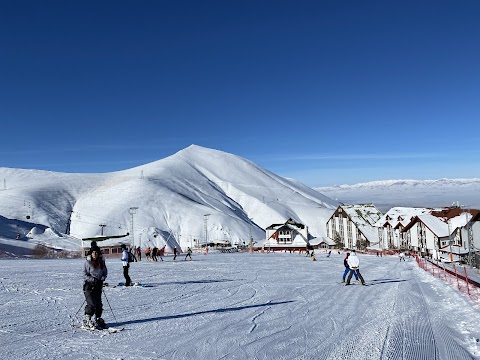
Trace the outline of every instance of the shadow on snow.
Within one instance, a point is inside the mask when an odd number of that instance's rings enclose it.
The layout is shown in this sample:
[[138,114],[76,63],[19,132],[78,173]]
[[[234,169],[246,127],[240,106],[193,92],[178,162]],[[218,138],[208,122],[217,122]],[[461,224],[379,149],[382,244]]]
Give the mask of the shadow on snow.
[[285,304],[290,303],[295,301],[291,300],[290,301],[272,302],[265,303],[261,304],[236,307],[234,307],[217,309],[183,314],[163,316],[151,318],[134,320],[122,322],[119,322],[111,326],[119,326],[131,324],[142,323],[154,321],[158,321],[172,319],[177,319],[192,316],[203,314],[216,313],[221,313],[225,312],[238,311],[246,309],[267,306]]
[[379,279],[377,280],[372,280],[372,282],[368,285],[374,285],[388,283],[394,283],[408,281],[404,279]]

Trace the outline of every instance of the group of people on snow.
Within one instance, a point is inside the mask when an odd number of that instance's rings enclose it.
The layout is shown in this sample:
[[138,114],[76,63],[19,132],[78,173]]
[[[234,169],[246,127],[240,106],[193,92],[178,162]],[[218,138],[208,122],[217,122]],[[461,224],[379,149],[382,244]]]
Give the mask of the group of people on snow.
[[[91,241],[91,246],[84,265],[84,279],[83,290],[85,298],[85,313],[83,321],[83,326],[89,329],[102,328],[108,328],[102,317],[103,308],[102,299],[102,291],[108,272],[105,261],[99,248],[95,241]],[[354,249],[350,252],[347,252],[344,261],[344,265],[345,269],[343,274],[342,281],[346,285],[350,285],[352,276],[355,276],[356,281],[366,285],[363,277],[360,272],[359,266],[360,262]],[[137,260],[132,250],[127,249],[127,245],[121,244],[122,254],[121,258],[123,269],[123,273],[125,280],[125,286],[131,286],[132,282],[129,273],[130,263]],[[185,262],[189,257],[192,261],[192,249],[188,246],[184,260]],[[139,262],[141,259],[141,251],[139,246],[135,249]],[[175,261],[179,250],[174,246],[173,252],[174,258]],[[155,246],[152,256],[154,262],[158,252]],[[150,249],[148,248],[144,251],[148,260],[150,257]],[[315,255],[313,250],[310,254],[307,250],[307,256],[311,256],[315,261]],[[404,254],[400,254],[400,262],[405,256]],[[326,256],[329,257],[332,251]]]
[[[103,286],[108,274],[107,267],[101,251],[96,241],[92,241],[91,246],[85,261],[83,273],[83,290],[85,298],[85,309],[82,327],[92,330],[96,328],[106,328],[108,327],[102,317],[103,308],[102,297]],[[138,261],[131,249],[127,249],[126,244],[121,245],[122,252],[121,259],[125,281],[125,286],[129,286],[133,285],[129,273],[130,263]],[[184,261],[189,257],[192,261],[192,249],[188,247]],[[141,251],[139,247],[135,249],[139,262],[141,259]],[[177,253],[177,249],[175,246],[174,251],[174,260],[176,259]],[[153,260],[157,255],[157,251],[154,251]]]

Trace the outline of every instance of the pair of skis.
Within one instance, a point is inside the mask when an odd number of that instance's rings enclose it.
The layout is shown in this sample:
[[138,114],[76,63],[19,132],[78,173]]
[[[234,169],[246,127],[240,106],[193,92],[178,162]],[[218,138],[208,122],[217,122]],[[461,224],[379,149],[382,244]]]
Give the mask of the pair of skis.
[[123,328],[125,327],[113,327],[109,326],[105,327],[87,327],[83,325],[71,325],[75,328],[93,332],[99,332],[106,333],[110,334],[119,332],[125,329]]
[[[122,282],[115,285],[105,284],[103,285],[106,287],[114,288],[119,287],[124,287],[126,286],[125,283]],[[143,284],[136,282],[128,286],[137,287],[148,287],[148,285]]]

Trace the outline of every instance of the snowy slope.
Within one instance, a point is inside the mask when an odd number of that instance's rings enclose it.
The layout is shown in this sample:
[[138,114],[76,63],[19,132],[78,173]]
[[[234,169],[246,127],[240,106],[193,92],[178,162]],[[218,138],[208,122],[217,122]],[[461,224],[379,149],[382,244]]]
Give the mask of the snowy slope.
[[[69,174],[30,170],[0,168],[0,178],[5,179],[6,188],[0,191],[0,215],[6,218],[26,221],[28,225],[22,224],[23,233],[27,233],[35,224],[42,224],[58,234],[65,233],[70,221],[70,235],[79,238],[101,235],[116,235],[131,232],[132,217],[129,208],[139,207],[133,217],[135,244],[151,243],[152,237],[146,234],[158,234],[158,240],[172,238],[183,246],[190,246],[195,239],[205,240],[204,226],[207,218],[208,240],[228,240],[234,244],[249,240],[251,231],[254,241],[264,241],[264,228],[274,223],[283,222],[290,218],[308,225],[312,237],[325,236],[325,224],[336,205],[335,201],[302,184],[276,175],[243,158],[223,152],[193,145],[167,158],[138,167],[118,172],[103,174]],[[13,231],[0,222],[0,236],[9,237]]]
[[[296,253],[193,255],[193,261],[173,261],[171,256],[164,257],[165,261],[134,263],[129,271],[132,279],[149,287],[105,287],[103,297],[103,318],[109,323],[126,329],[118,333],[109,335],[72,328],[70,324],[78,324],[83,315],[82,270],[84,260],[5,260],[0,262],[1,283],[0,300],[3,312],[0,324],[0,341],[3,359],[206,359],[272,359],[377,360],[480,359],[480,312],[477,304],[458,291],[455,281],[450,285],[419,268],[412,258],[400,263],[397,257],[359,255],[363,275],[369,286],[354,285],[347,287],[340,283],[343,270],[343,255],[333,252],[330,257],[318,252],[316,262]],[[122,267],[118,259],[107,260],[109,284],[123,282]]]
[[340,202],[349,204],[360,203],[374,203],[377,208],[384,213],[393,207],[443,207],[450,206],[454,203],[470,208],[480,209],[480,178],[474,178],[472,179],[450,179],[428,180],[397,180],[379,181],[364,183],[353,185],[344,185],[329,187],[319,187],[314,189],[321,193]]

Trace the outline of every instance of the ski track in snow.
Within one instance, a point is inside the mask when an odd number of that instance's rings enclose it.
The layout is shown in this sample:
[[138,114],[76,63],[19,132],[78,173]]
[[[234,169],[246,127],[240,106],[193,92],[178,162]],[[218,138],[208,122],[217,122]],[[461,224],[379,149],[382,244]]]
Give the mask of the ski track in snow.
[[[113,326],[125,327],[124,331],[110,334],[73,328],[71,324],[78,324],[83,316],[82,270],[84,260],[5,260],[0,262],[2,285],[0,289],[0,306],[3,316],[0,325],[0,344],[3,350],[2,359],[292,359],[391,359],[395,360],[466,359],[480,359],[479,336],[480,308],[449,285],[421,270],[412,259],[399,263],[397,258],[360,255],[362,273],[369,286],[354,285],[347,287],[340,283],[343,267],[343,255],[333,254],[328,258],[320,252],[315,262],[304,256],[289,253],[253,254],[236,253],[196,256],[192,262],[166,260],[155,263],[140,262],[132,264],[130,272],[132,279],[150,287],[104,287],[104,319]],[[123,282],[121,262],[116,259],[108,259],[109,284]],[[113,309],[117,323],[113,317],[109,303]]]

